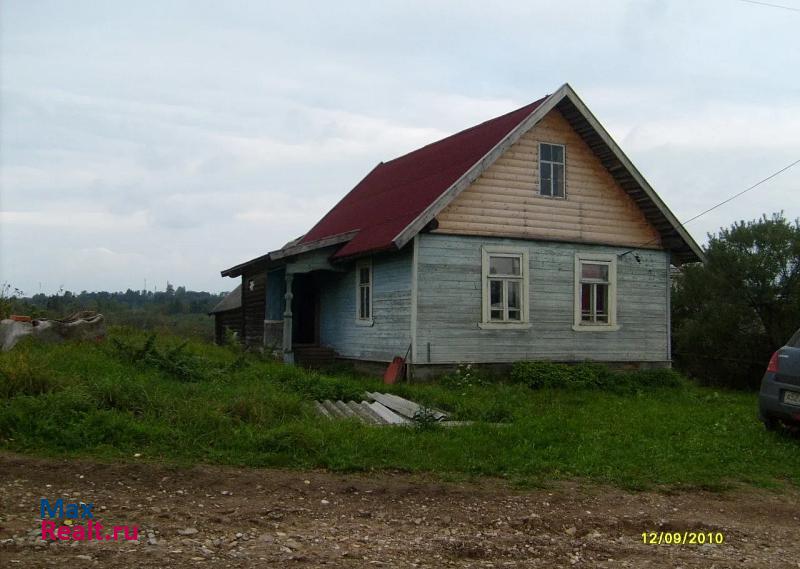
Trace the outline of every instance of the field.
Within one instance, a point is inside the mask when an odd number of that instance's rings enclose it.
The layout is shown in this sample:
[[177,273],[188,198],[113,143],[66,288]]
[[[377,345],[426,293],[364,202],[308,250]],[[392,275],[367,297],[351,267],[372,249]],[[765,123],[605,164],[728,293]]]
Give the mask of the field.
[[[698,387],[672,374],[629,376],[617,385],[531,388],[528,382],[486,381],[467,369],[436,384],[404,384],[388,388],[371,379],[335,372],[319,374],[281,365],[253,354],[165,335],[156,338],[126,329],[115,329],[104,343],[47,345],[25,343],[0,356],[0,448],[7,451],[53,457],[89,458],[101,461],[154,462],[179,465],[210,464],[301,469],[321,468],[336,472],[377,471],[432,473],[442,480],[461,481],[481,476],[501,477],[518,486],[531,487],[577,479],[632,489],[659,487],[721,490],[746,484],[776,489],[800,485],[800,455],[796,438],[765,432],[756,418],[756,397],[751,393],[721,391]],[[475,421],[470,427],[444,428],[426,424],[411,428],[371,427],[347,421],[331,422],[316,416],[311,403],[315,398],[356,399],[365,390],[392,391],[424,404],[450,412],[455,420]]]

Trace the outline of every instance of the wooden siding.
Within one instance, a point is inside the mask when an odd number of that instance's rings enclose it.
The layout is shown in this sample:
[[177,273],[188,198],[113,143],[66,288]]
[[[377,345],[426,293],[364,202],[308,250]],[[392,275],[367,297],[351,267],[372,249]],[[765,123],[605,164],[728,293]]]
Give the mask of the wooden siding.
[[226,329],[236,333],[240,337],[242,328],[242,312],[240,308],[216,313],[213,316],[215,320],[215,340],[217,344],[223,344],[226,339]]
[[355,263],[345,272],[339,273],[327,272],[321,273],[318,281],[320,293],[320,344],[334,349],[342,357],[387,362],[397,355],[403,356],[410,343],[411,253],[411,246],[398,253],[373,257],[373,326],[356,325]]
[[[558,110],[554,109],[529,131],[437,216],[439,233],[550,239],[563,241],[640,246],[660,248],[659,233],[647,221],[644,215]],[[566,148],[566,199],[539,196],[538,146],[540,142],[564,144]]]
[[[242,274],[242,305],[243,323],[242,338],[245,345],[252,346],[261,346],[263,342],[265,310],[266,306],[266,271]],[[251,280],[253,284],[252,291],[250,284]]]
[[[582,361],[586,360],[624,362],[665,361],[670,359],[668,348],[669,327],[667,309],[669,256],[663,251],[638,249],[639,263],[632,253],[617,259],[618,331],[574,331],[574,278],[575,256],[577,252],[615,254],[623,253],[627,248],[542,241],[429,234],[420,234],[418,254],[417,363],[510,362],[529,359],[561,361]],[[483,246],[527,248],[529,252],[529,280],[530,328],[522,330],[479,329],[478,324],[481,318],[481,248]]]

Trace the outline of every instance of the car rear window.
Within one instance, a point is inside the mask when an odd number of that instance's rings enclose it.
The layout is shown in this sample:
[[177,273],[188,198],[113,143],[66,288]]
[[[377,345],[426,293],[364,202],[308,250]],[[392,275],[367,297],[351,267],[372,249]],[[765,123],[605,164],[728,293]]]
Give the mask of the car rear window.
[[787,346],[796,348],[800,348],[800,330],[799,328],[787,343]]

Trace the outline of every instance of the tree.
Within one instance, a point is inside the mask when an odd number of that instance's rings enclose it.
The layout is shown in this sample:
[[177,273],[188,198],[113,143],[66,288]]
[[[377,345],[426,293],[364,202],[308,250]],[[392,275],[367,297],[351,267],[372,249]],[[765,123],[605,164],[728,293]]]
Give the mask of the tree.
[[676,279],[673,291],[674,356],[678,365],[705,382],[734,387],[756,387],[771,353],[783,344],[800,325],[800,222],[789,222],[781,213],[748,222],[740,221],[714,235],[709,235],[705,265],[696,264],[684,267]]

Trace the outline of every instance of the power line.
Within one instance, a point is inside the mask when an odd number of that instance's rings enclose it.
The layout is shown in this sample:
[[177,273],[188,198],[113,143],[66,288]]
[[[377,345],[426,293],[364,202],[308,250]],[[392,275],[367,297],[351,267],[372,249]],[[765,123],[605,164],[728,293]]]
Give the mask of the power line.
[[753,185],[723,201],[683,222],[680,224],[683,226],[724,205],[775,177],[788,170],[799,163],[800,163],[800,158],[792,163],[777,171]]
[[759,1],[755,0],[738,0],[741,2],[758,5],[769,7],[782,9],[796,12],[800,12],[800,8],[786,6],[764,2]]
[[[683,222],[678,222],[680,226],[685,229],[685,225],[728,203],[788,170],[800,163],[800,158],[773,173],[754,184],[708,209]],[[642,243],[636,248],[651,244],[661,239],[658,237]],[[632,252],[636,249],[631,249],[620,254],[619,258]]]

